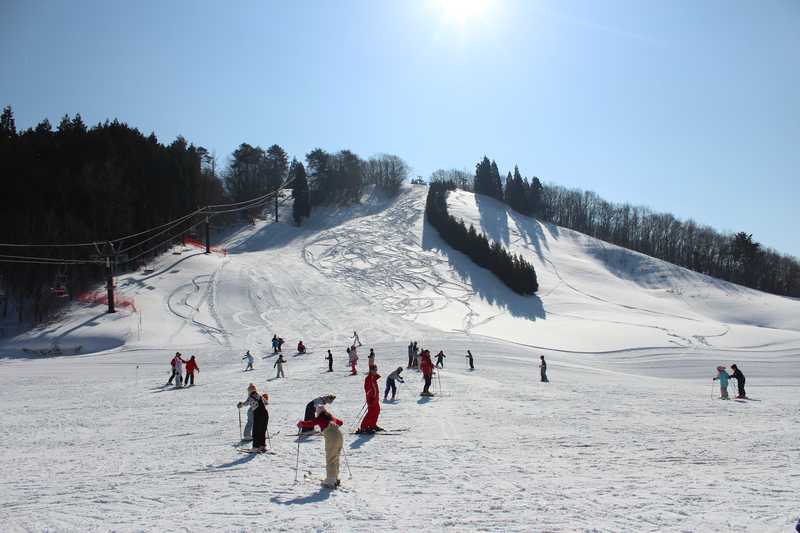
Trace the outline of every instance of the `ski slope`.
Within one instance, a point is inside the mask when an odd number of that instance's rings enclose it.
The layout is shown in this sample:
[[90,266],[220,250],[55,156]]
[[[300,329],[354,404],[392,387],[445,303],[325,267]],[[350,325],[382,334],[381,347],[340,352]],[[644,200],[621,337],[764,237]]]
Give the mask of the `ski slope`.
[[[424,220],[425,186],[408,186],[393,200],[371,191],[357,207],[318,209],[302,228],[263,221],[234,232],[219,243],[229,254],[207,256],[195,251],[162,255],[151,274],[133,273],[118,278],[118,290],[137,305],[108,316],[102,307],[77,305],[50,324],[0,340],[0,400],[4,406],[0,436],[0,519],[7,531],[374,531],[380,529],[438,531],[788,531],[800,513],[800,479],[793,473],[800,457],[797,384],[800,347],[800,302],[745,289],[513,213],[495,201],[456,190],[448,198],[451,212],[533,262],[541,289],[536,297],[518,297],[463,255],[450,249]],[[408,341],[447,353],[440,394],[428,401],[420,398],[421,376],[408,369],[397,402],[382,404],[381,427],[411,429],[397,436],[346,436],[347,468],[343,465],[341,490],[329,492],[318,486],[324,472],[321,440],[297,444],[290,436],[308,401],[326,392],[338,395],[332,410],[351,427],[363,401],[363,376],[348,377],[344,349],[355,328],[364,343],[361,358],[374,346],[381,375],[405,363]],[[271,394],[270,427],[274,457],[237,454],[239,429],[236,405],[251,381]],[[715,365],[735,363],[747,374],[750,401],[718,401],[711,380]],[[175,350],[197,356],[201,370],[194,388],[164,387]],[[275,380],[268,346],[274,333],[286,338],[287,379]],[[45,350],[55,343],[73,355],[31,359],[24,350]],[[551,384],[538,383],[538,355],[547,357]],[[243,372],[242,353],[249,348],[256,356],[255,371]],[[476,371],[467,371],[464,356],[468,347],[475,356]],[[335,373],[326,373],[325,350],[335,354]],[[297,356],[292,348],[301,338],[312,353]],[[294,481],[299,449],[299,482]]]

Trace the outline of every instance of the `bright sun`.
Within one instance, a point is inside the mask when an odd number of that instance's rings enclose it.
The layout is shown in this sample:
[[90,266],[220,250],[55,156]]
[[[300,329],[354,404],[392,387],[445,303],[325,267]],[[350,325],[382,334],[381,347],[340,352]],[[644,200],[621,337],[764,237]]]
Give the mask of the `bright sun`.
[[454,25],[463,26],[475,19],[479,18],[487,12],[493,0],[434,0],[434,3],[440,12],[445,23]]

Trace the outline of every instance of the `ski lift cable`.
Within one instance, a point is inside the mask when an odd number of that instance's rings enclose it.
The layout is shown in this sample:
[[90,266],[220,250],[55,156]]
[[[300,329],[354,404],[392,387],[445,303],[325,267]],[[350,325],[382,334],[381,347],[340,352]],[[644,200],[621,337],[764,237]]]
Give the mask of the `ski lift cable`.
[[90,264],[103,262],[96,260],[74,259],[62,258],[50,258],[27,256],[8,255],[0,254],[0,258],[18,260],[30,260],[43,263],[64,264],[82,264],[86,263]]
[[[132,249],[140,246],[147,242],[152,240],[170,231],[176,227],[186,222],[189,219],[185,217],[183,219],[157,233],[135,243],[125,248],[116,251],[116,254],[122,254]],[[194,215],[195,213],[191,214]]]
[[[172,236],[135,256],[126,260],[125,262],[129,263],[134,261],[138,259],[174,239],[174,236]],[[188,231],[206,222],[202,220],[190,226],[183,231]]]

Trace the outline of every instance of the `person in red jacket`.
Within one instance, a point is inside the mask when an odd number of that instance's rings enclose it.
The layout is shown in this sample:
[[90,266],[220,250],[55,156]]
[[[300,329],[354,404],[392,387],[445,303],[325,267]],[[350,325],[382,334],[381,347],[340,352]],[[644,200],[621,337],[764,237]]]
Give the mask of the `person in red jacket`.
[[380,376],[377,371],[378,367],[374,365],[370,367],[369,372],[364,381],[364,388],[366,396],[367,412],[363,419],[360,427],[357,433],[362,434],[370,434],[384,430],[377,425],[378,418],[380,413],[380,389],[378,383]]
[[186,374],[184,382],[184,386],[191,382],[191,386],[195,385],[194,384],[194,373],[195,371],[199,372],[199,366],[198,366],[194,355],[192,355],[189,360],[186,364]]
[[424,380],[424,387],[421,396],[433,396],[429,389],[430,389],[434,367],[431,357],[430,351],[426,349],[422,351],[421,356],[420,368],[422,372]]
[[343,421],[333,416],[325,404],[314,419],[310,420],[298,421],[297,426],[300,430],[307,429],[312,429],[318,425],[325,439],[326,471],[326,478],[322,484],[327,488],[333,489],[340,485],[339,475],[340,463],[340,456],[343,446],[343,437],[339,427],[343,425]]

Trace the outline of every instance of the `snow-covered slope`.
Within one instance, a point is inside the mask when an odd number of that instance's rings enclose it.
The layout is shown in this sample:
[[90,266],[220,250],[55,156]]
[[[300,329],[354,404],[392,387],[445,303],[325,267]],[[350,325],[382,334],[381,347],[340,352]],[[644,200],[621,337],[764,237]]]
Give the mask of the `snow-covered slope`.
[[[320,210],[302,227],[264,222],[236,231],[221,244],[229,254],[208,256],[192,251],[161,257],[153,273],[120,276],[117,289],[136,304],[109,317],[101,306],[77,305],[51,324],[1,340],[0,393],[2,405],[0,516],[4,530],[63,531],[110,530],[338,531],[415,530],[588,531],[785,531],[797,517],[800,482],[791,470],[800,458],[796,382],[800,374],[800,302],[748,290],[513,213],[500,204],[462,191],[449,194],[450,211],[535,263],[541,290],[536,297],[518,297],[463,255],[450,249],[424,220],[425,186],[410,186],[392,200],[370,193],[358,207]],[[333,410],[351,426],[363,402],[362,379],[346,376],[344,348],[355,328],[367,347],[374,347],[383,375],[405,362],[405,347],[411,339],[448,356],[441,378],[442,393],[429,402],[418,398],[421,377],[409,370],[397,403],[382,404],[381,426],[412,429],[398,436],[348,437],[343,490],[332,493],[318,489],[323,469],[320,441],[298,445],[287,436],[309,400],[328,391],[338,395]],[[234,451],[239,429],[235,405],[251,380],[271,393],[270,428],[275,456],[243,456]],[[748,376],[749,402],[717,402],[710,379],[715,365],[737,362]],[[188,389],[163,388],[172,352],[196,353],[201,367],[198,386]],[[293,345],[302,338],[312,353],[288,357],[287,380],[275,380],[267,347],[274,332]],[[23,350],[45,350],[56,341],[65,354],[81,346],[79,355],[26,359]],[[548,358],[552,383],[538,384],[538,355]],[[246,348],[257,354],[256,371],[242,373],[241,355]],[[476,371],[465,369],[464,354],[469,347],[476,356]],[[325,350],[336,356],[335,373],[325,373]],[[294,483],[298,449],[301,481]]]

